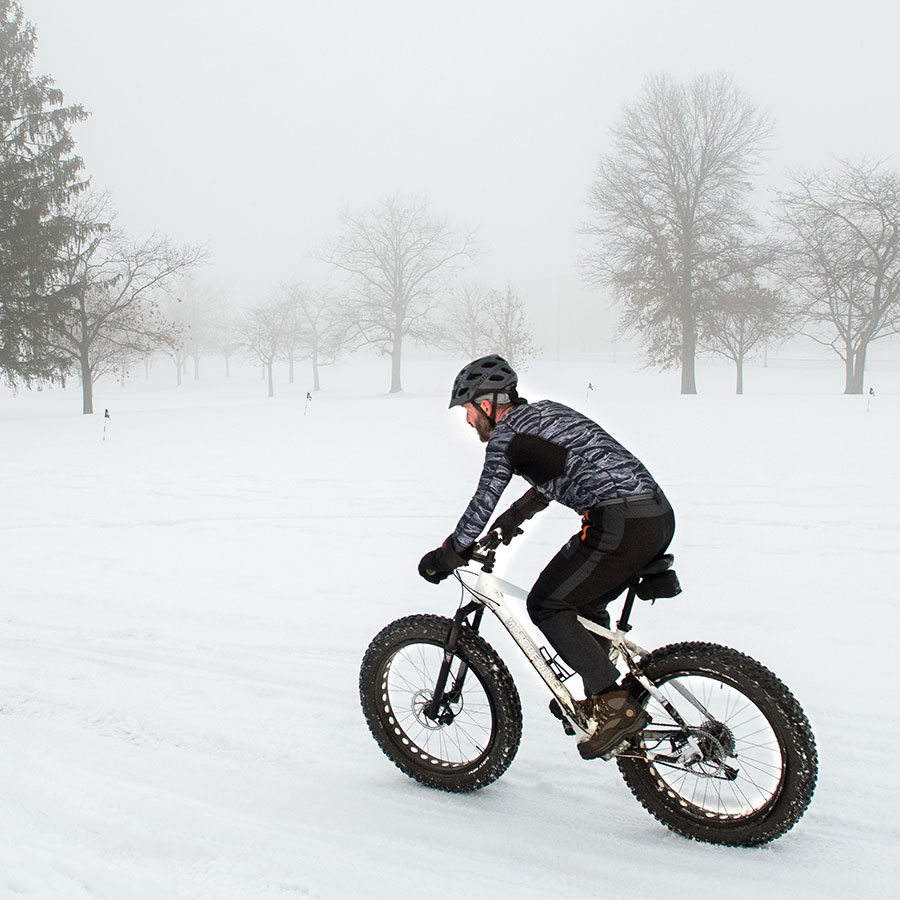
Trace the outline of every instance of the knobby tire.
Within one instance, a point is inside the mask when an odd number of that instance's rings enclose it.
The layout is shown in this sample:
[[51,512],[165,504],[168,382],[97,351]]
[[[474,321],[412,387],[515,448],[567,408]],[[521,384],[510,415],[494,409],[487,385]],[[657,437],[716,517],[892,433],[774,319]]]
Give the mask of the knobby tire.
[[[678,731],[678,726],[654,698],[649,698],[647,707],[653,719],[633,749],[617,757],[618,766],[631,791],[647,810],[670,829],[686,837],[712,843],[742,846],[760,846],[787,832],[800,819],[812,799],[817,777],[817,754],[814,738],[805,714],[787,687],[766,667],[734,649],[706,643],[681,643],[657,649],[641,662],[640,669],[657,685],[685,720],[706,757],[703,761],[675,766],[640,758],[640,754],[672,745],[646,735]],[[695,709],[673,686],[676,681],[690,690],[712,715],[711,719]]]
[[[499,778],[511,763],[517,751],[522,733],[522,714],[519,696],[510,672],[494,649],[479,635],[464,625],[458,639],[447,687],[448,699],[442,708],[444,719],[436,723],[427,717],[452,620],[434,615],[411,615],[386,626],[371,642],[362,661],[359,682],[361,705],[370,730],[385,755],[405,774],[428,787],[461,793],[482,788]],[[466,667],[462,690],[455,695],[451,692],[462,663]]]

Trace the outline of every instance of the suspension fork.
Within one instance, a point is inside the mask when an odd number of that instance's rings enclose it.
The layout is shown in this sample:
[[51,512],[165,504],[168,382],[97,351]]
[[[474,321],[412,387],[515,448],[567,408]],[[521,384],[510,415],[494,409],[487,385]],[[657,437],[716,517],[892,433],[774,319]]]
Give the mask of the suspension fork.
[[444,644],[442,661],[431,702],[425,711],[425,715],[429,720],[436,721],[440,718],[440,710],[445,702],[451,703],[459,698],[468,669],[468,664],[460,658],[460,665],[453,683],[448,691],[446,688],[460,633],[470,614],[475,613],[469,627],[474,632],[478,632],[484,612],[484,605],[474,601],[459,608],[456,613]]

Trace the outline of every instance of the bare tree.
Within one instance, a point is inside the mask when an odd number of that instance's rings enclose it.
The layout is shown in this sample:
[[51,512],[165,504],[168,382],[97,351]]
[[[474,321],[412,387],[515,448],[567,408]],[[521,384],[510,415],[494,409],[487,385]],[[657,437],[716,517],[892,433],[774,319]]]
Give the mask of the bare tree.
[[763,287],[753,277],[741,277],[736,283],[724,289],[714,304],[710,304],[701,314],[699,343],[702,348],[726,357],[734,362],[736,369],[736,394],[743,394],[744,380],[744,361],[755,350],[775,340],[784,339],[791,335],[790,318],[784,298],[774,290]]
[[753,222],[747,202],[750,175],[760,157],[771,128],[768,118],[743,96],[728,76],[700,76],[684,86],[665,76],[649,78],[638,100],[626,107],[621,121],[613,130],[613,150],[599,160],[588,201],[595,215],[583,230],[594,242],[594,249],[583,258],[582,270],[589,283],[612,286],[624,308],[623,329],[640,332],[651,362],[660,366],[681,365],[681,393],[696,394],[695,357],[699,311],[736,272],[751,271],[760,264],[759,254],[750,250]]
[[780,194],[781,221],[787,232],[785,264],[782,270],[802,320],[802,332],[834,351],[845,364],[845,394],[861,394],[863,387],[867,350],[874,340],[900,332],[900,174],[879,163],[842,161],[835,170],[795,176],[792,189]]
[[178,384],[181,384],[183,369],[188,358],[193,360],[195,381],[200,378],[200,360],[219,347],[220,310],[226,305],[222,290],[216,286],[203,282],[192,276],[184,274],[174,281],[168,298],[160,306],[167,319],[176,324],[178,341],[171,344],[167,350],[175,361],[178,369]]
[[222,302],[216,307],[215,316],[215,329],[213,343],[214,349],[223,356],[225,363],[225,376],[230,378],[230,359],[244,347],[244,342],[238,327],[239,318],[235,315],[227,297],[223,295]]
[[291,304],[283,297],[273,296],[271,298],[250,308],[235,324],[236,329],[241,336],[243,344],[251,360],[259,361],[263,366],[267,375],[268,397],[274,397],[274,364],[283,351],[286,335],[293,326],[293,312]]
[[81,375],[84,414],[93,413],[93,386],[99,377],[171,340],[172,325],[159,311],[158,300],[167,284],[175,275],[199,263],[204,255],[200,248],[174,246],[166,238],[156,234],[142,241],[133,242],[122,231],[105,224],[115,218],[110,215],[107,198],[101,196],[79,197],[72,205],[68,243],[62,256],[63,266],[59,276],[60,286],[70,298],[70,308],[66,316],[54,326],[54,341],[57,351],[74,363]]
[[401,360],[404,337],[427,341],[434,337],[434,327],[430,317],[444,276],[467,260],[475,250],[472,235],[457,235],[445,219],[432,217],[423,198],[394,195],[359,213],[347,211],[342,215],[342,234],[316,256],[350,276],[350,291],[345,301],[348,336],[359,346],[368,345],[391,357],[391,393],[401,391]]
[[185,336],[186,326],[183,322],[184,317],[180,309],[181,301],[177,296],[166,296],[159,301],[159,309],[170,326],[158,342],[159,347],[165,355],[172,359],[176,368],[176,384],[180,387],[183,381],[188,355]]
[[480,284],[468,283],[459,286],[451,292],[436,327],[436,344],[447,352],[471,360],[495,351],[493,345],[491,307],[498,299],[498,291]]
[[531,329],[527,322],[522,301],[509,282],[504,293],[497,292],[488,310],[492,325],[491,331],[492,345],[498,353],[514,365],[520,367],[535,354]]
[[313,390],[320,391],[320,367],[334,362],[340,352],[348,327],[341,317],[339,298],[329,286],[309,288],[296,282],[282,285],[281,290],[293,306],[296,324],[291,333],[291,355],[310,360],[313,380]]
[[435,343],[446,351],[470,360],[491,353],[499,354],[515,365],[520,366],[535,353],[531,328],[527,321],[521,299],[509,282],[504,292],[478,284],[463,284],[452,292],[437,326]]
[[295,362],[302,353],[301,349],[304,337],[299,306],[295,294],[287,291],[281,285],[280,291],[282,300],[287,306],[287,316],[283,330],[281,344],[281,356],[288,361],[288,384],[294,384]]

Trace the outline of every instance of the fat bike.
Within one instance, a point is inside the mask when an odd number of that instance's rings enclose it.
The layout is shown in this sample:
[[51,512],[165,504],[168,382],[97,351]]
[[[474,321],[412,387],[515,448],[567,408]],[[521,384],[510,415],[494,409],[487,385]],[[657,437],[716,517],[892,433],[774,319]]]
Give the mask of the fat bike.
[[[665,554],[635,576],[628,589],[615,631],[585,617],[581,624],[609,643],[610,653],[650,715],[649,725],[610,752],[636,800],[664,825],[683,836],[716,844],[757,847],[781,836],[798,822],[812,799],[817,777],[817,747],[806,715],[788,688],[765,666],[737,650],[711,643],[685,641],[648,652],[628,637],[635,598],[654,600],[680,591],[672,567],[673,557]],[[504,661],[479,632],[485,609],[497,617],[551,693],[550,707],[570,736],[583,740],[591,729],[565,683],[573,674],[545,647],[536,645],[520,617],[527,592],[493,575],[498,535],[493,531],[477,545],[470,559],[481,566],[479,573],[459,569],[455,574],[463,591],[455,616],[411,615],[390,623],[371,642],[362,661],[359,683],[362,709],[372,734],[387,757],[407,775],[426,786],[452,792],[468,792],[490,785],[504,773],[516,755],[522,732],[522,712],[518,690]]]

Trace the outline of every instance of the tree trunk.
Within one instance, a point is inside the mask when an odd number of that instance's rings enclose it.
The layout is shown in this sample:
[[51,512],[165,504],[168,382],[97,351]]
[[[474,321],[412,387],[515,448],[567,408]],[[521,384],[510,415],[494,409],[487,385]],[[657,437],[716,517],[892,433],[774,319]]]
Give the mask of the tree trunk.
[[744,391],[743,389],[744,385],[743,376],[743,358],[741,357],[735,360],[736,368],[736,394],[742,395]]
[[83,402],[83,414],[93,414],[93,382],[88,352],[87,348],[83,346],[80,356],[80,360]]
[[199,380],[200,376],[200,356],[194,356],[194,380]]
[[398,322],[395,327],[395,333],[393,341],[393,348],[391,352],[392,368],[390,393],[402,392],[401,377],[401,362],[402,336]]
[[268,379],[268,397],[273,399],[274,395],[273,363],[271,361],[266,364],[267,375]]
[[289,366],[289,384],[292,385],[294,384],[294,357],[293,353],[290,353],[288,358]]
[[315,347],[313,347],[311,358],[313,374],[313,381],[314,383],[313,390],[318,392],[320,389],[319,370],[318,365],[318,355]]
[[696,346],[696,341],[693,318],[686,314],[682,314],[682,348],[681,371],[681,394],[696,394],[695,368]]
[[863,389],[867,346],[866,343],[861,343],[855,352],[848,353],[845,364],[846,372],[845,389],[844,393],[858,395],[863,393]]
[[[692,307],[692,277],[689,253],[685,250],[683,254],[683,274],[681,305],[682,356],[681,363],[681,394],[696,394],[695,367],[696,345],[695,323]],[[690,246],[690,235],[686,232],[685,239],[685,247]]]

